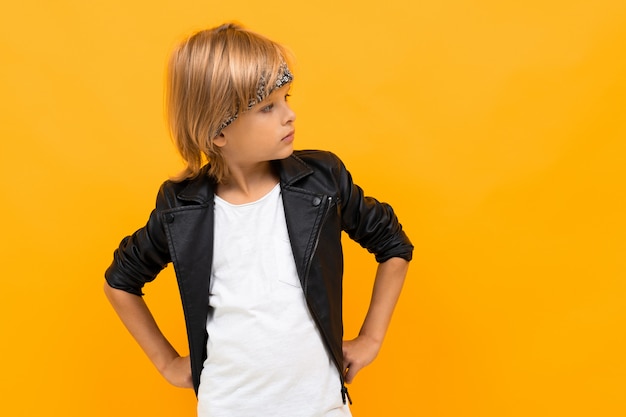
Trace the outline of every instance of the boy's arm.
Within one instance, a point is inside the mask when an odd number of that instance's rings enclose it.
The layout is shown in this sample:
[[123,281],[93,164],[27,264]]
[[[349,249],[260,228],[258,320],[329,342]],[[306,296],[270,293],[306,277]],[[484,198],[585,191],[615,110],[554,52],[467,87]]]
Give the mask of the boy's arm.
[[345,381],[350,384],[357,373],[375,359],[380,349],[403,285],[408,269],[409,262],[401,258],[395,257],[379,264],[377,271],[371,300],[367,315],[357,338],[343,343],[344,368],[346,369]]
[[175,386],[185,388],[193,388],[189,356],[181,357],[164,336],[158,327],[151,313],[142,297],[112,287],[105,283],[104,292],[118,315],[128,330],[157,369],[168,382]]

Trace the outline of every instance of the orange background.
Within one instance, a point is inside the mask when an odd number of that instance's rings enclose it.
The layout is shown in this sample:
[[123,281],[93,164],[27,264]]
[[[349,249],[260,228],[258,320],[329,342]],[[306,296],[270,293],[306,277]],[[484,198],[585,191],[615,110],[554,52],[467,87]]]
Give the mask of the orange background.
[[[7,416],[192,416],[196,410],[193,393],[167,386],[128,335],[102,295],[103,274],[120,239],[144,224],[161,181],[182,168],[164,125],[162,80],[165,61],[174,43],[188,32],[234,19],[291,47],[297,59],[292,105],[298,114],[297,147],[330,149],[341,156],[365,191],[393,204],[416,247],[415,260],[381,355],[351,386],[354,416],[626,416],[626,241],[626,3],[621,0],[572,1],[556,0],[321,1],[317,2],[62,0],[7,2],[0,17],[1,206],[3,222],[0,310],[2,368],[0,414]],[[367,305],[375,263],[368,254],[347,241],[346,336],[355,336]],[[180,306],[171,267],[147,291],[147,299],[165,332],[182,352],[186,346]]]

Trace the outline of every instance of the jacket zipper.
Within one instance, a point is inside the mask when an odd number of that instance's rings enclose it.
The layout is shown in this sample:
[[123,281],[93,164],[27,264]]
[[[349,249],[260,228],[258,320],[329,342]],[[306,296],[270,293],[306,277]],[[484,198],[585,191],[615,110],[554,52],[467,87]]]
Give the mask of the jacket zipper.
[[326,206],[320,222],[317,227],[315,242],[312,249],[308,260],[306,266],[304,281],[305,288],[305,292],[308,285],[308,279],[310,268],[312,261],[313,257],[315,254],[318,246],[322,228],[324,222],[326,218],[331,205],[332,197],[328,196],[326,199]]
[[342,379],[342,390],[341,388],[342,394],[342,398],[344,406],[346,403],[346,397],[350,405],[352,405],[352,401],[348,391],[348,389],[345,384],[342,376],[341,381]]
[[[328,212],[331,206],[332,198],[333,197],[329,196],[326,199],[326,206],[321,220],[318,226],[314,245],[308,260],[304,278],[305,292],[307,287],[310,268],[313,258],[318,246],[322,228],[324,222],[327,217]],[[330,348],[330,344],[327,337],[323,331],[321,331],[322,327],[319,325],[319,321],[315,318],[318,323],[318,327],[323,335],[324,341],[328,346],[339,373],[341,385],[341,392],[343,404],[346,405],[346,399],[352,406],[352,401],[345,383],[344,377],[341,364],[337,363],[335,356]]]

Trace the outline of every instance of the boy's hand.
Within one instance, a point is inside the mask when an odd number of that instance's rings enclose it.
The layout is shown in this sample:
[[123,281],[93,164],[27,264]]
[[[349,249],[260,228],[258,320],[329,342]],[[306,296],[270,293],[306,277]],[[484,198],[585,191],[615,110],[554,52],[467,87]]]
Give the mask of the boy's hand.
[[193,388],[193,384],[192,380],[190,358],[189,356],[184,356],[182,357],[178,356],[171,361],[163,370],[162,373],[163,377],[171,384],[177,387],[184,388]]
[[359,335],[356,339],[343,342],[343,353],[344,367],[345,371],[344,376],[346,383],[351,383],[358,372],[363,368],[371,363],[376,357],[381,347],[381,343],[372,338],[365,335]]

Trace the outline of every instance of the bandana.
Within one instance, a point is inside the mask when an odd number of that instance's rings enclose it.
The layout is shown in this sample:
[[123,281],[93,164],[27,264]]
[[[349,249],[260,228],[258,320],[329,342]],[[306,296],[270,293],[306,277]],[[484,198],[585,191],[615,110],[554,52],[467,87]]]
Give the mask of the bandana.
[[[293,80],[293,76],[286,64],[283,63],[279,68],[278,76],[273,86],[268,89],[267,86],[267,81],[264,75],[261,76],[258,84],[255,98],[250,100],[247,107],[244,111],[249,110],[256,104],[261,102],[271,94],[275,90],[289,83]],[[222,130],[236,120],[238,115],[241,112],[237,111],[235,115],[227,117],[225,121],[221,124],[216,133],[215,136],[219,136]]]

